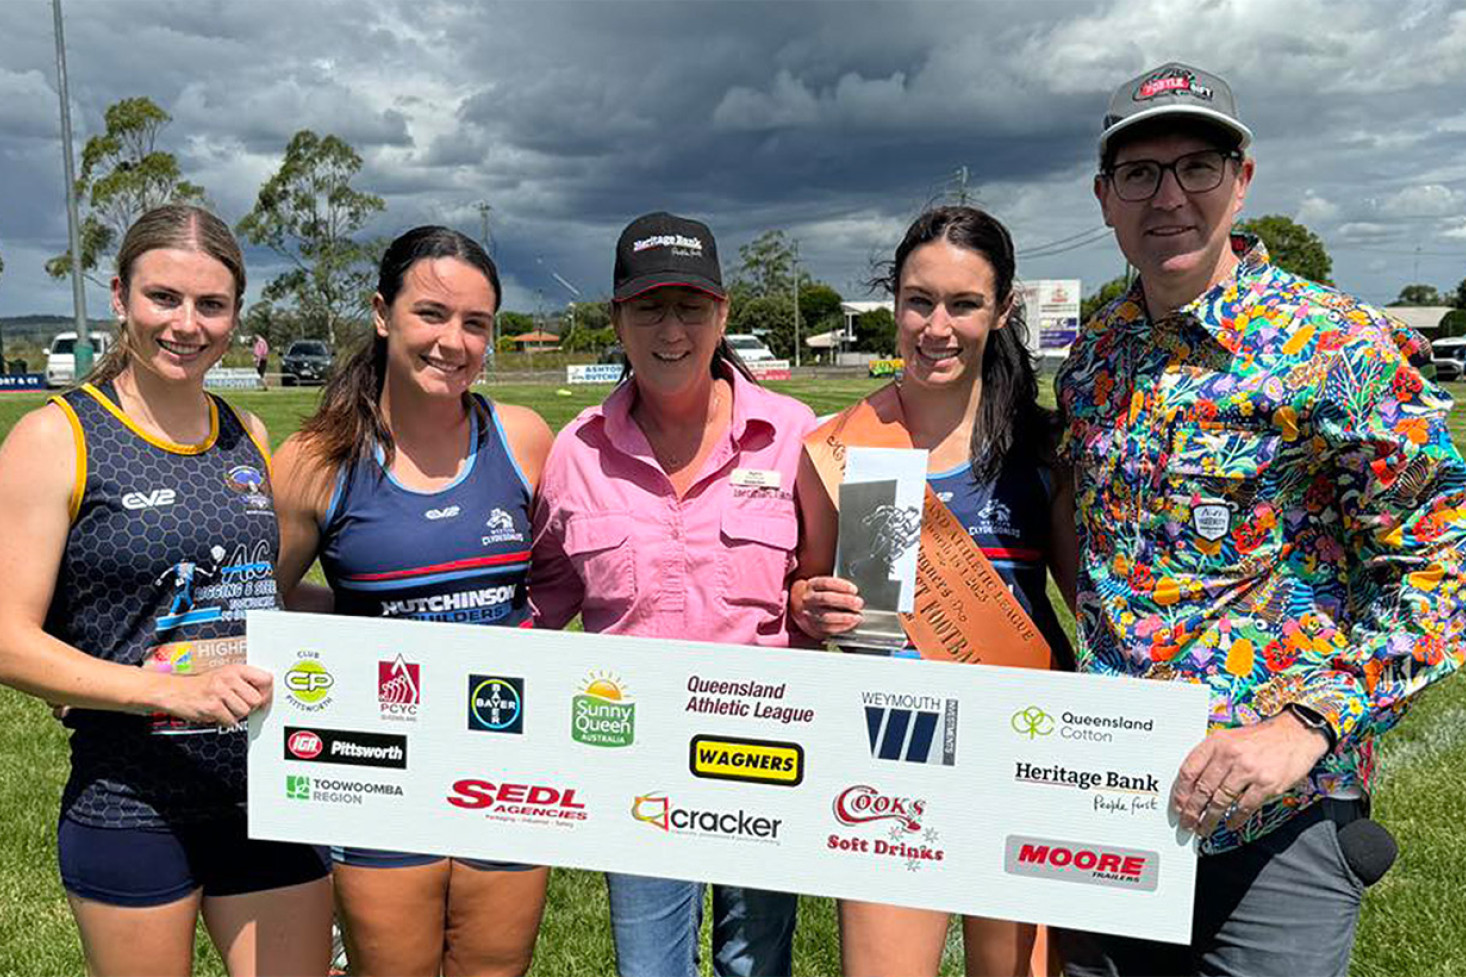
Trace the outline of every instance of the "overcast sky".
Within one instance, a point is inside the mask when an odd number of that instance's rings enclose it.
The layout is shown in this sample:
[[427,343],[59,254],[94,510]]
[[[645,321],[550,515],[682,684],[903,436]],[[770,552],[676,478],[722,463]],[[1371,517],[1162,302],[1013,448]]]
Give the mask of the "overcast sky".
[[[247,212],[294,131],[307,127],[347,139],[366,160],[356,186],[385,196],[388,208],[367,230],[388,236],[423,222],[445,223],[479,236],[478,201],[490,203],[492,233],[505,279],[505,308],[561,307],[572,295],[551,276],[554,271],[590,297],[608,293],[615,236],[633,215],[666,208],[710,223],[731,276],[739,246],[770,227],[789,230],[811,272],[856,299],[873,255],[888,254],[913,215],[957,186],[956,171],[966,166],[968,191],[1010,226],[1022,252],[1021,277],[1081,277],[1086,293],[1124,268],[1090,193],[1098,125],[1111,89],[1148,67],[1177,58],[1226,76],[1256,137],[1257,176],[1244,215],[1284,214],[1305,222],[1326,241],[1339,285],[1376,302],[1389,301],[1410,280],[1451,288],[1466,275],[1466,2],[1351,2],[1347,0],[1120,0],[1104,3],[632,2],[257,2],[64,0],[76,152],[101,127],[104,108],[120,98],[145,94],[174,116],[161,141],[231,225]],[[46,278],[42,263],[67,243],[50,6],[48,0],[2,0],[0,17],[0,315],[70,311],[70,285]],[[280,268],[267,252],[249,251],[251,295]],[[89,312],[103,313],[103,293],[91,291]]]

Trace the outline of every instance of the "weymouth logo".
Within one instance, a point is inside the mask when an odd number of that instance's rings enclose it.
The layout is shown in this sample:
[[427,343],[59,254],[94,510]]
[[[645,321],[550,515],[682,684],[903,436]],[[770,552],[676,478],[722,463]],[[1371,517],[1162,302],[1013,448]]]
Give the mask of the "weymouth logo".
[[1037,706],[1031,706],[1013,713],[1010,724],[1014,731],[1031,739],[1041,736],[1049,736],[1055,729],[1053,718]]
[[880,759],[949,766],[955,765],[958,701],[934,696],[864,692],[861,696],[864,703],[869,743],[872,756]]
[[595,672],[589,676],[580,693],[573,697],[571,715],[571,735],[573,740],[589,745],[612,748],[630,746],[635,738],[635,705],[621,680],[607,673]]
[[320,711],[331,703],[329,692],[336,682],[313,652],[298,652],[298,661],[285,672],[284,683],[289,699],[306,711]]
[[470,675],[468,679],[468,726],[469,730],[519,734],[523,732],[524,694],[524,679],[516,677],[506,677]]
[[420,701],[420,665],[408,662],[399,654],[393,661],[378,661],[378,696],[381,718],[394,721],[415,721]]
[[701,778],[762,783],[786,786],[798,786],[804,779],[804,749],[800,744],[774,741],[697,735],[689,743],[689,766],[693,775]]
[[1005,871],[1009,874],[1053,879],[1141,891],[1155,891],[1157,887],[1160,857],[1157,852],[1019,836],[1008,836],[1005,847]]

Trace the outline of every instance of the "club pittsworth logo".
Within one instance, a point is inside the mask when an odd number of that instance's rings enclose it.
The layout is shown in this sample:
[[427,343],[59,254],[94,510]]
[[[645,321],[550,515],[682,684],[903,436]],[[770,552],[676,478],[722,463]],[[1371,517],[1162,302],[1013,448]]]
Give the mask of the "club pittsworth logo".
[[571,722],[571,737],[577,742],[600,747],[624,747],[633,744],[635,736],[635,705],[622,680],[608,673],[594,672],[589,675],[582,688],[572,699]]
[[1051,879],[1143,891],[1156,891],[1160,857],[1157,852],[1021,836],[1008,836],[1005,846],[1005,870],[1008,874]]
[[481,544],[486,546],[497,543],[512,542],[524,542],[524,534],[516,529],[513,517],[508,511],[495,507],[485,523],[486,532],[482,538]]
[[689,768],[693,776],[710,779],[751,782],[787,786],[798,786],[804,779],[804,750],[802,745],[795,743],[698,734],[689,743]]
[[402,787],[396,785],[362,781],[333,779],[298,775],[286,775],[285,795],[287,799],[321,803],[355,806],[363,805],[368,797],[403,797]]
[[948,766],[955,765],[957,730],[958,700],[936,696],[865,692],[861,694],[864,705],[869,744],[872,756],[879,759]]
[[478,779],[462,779],[455,782],[446,800],[454,806],[468,810],[483,811],[489,819],[507,821],[534,821],[569,825],[589,819],[586,805],[577,801],[575,789],[554,785],[495,782]]
[[1056,728],[1052,717],[1037,706],[1030,706],[1014,712],[1010,720],[1010,725],[1014,731],[1031,739],[1052,734]]
[[927,865],[945,860],[945,850],[939,845],[940,835],[936,828],[926,823],[927,803],[924,799],[888,794],[870,785],[854,785],[840,792],[831,804],[836,823],[856,831],[832,832],[827,837],[827,850],[868,857],[894,860],[903,864],[908,871],[915,872]]
[[284,731],[284,759],[289,760],[396,769],[406,769],[407,741],[405,736],[345,730],[303,729],[287,726]]
[[630,813],[634,820],[650,825],[668,834],[695,835],[753,842],[778,843],[782,819],[753,814],[741,808],[735,811],[684,807],[674,804],[664,793],[656,792],[635,796]]
[[297,652],[297,660],[286,672],[283,679],[289,701],[305,711],[316,712],[324,709],[333,701],[329,691],[335,686],[335,679],[320,661],[318,654],[308,651]]
[[378,697],[380,716],[385,720],[415,722],[421,698],[420,669],[419,664],[407,662],[400,653],[392,661],[378,661]]
[[524,706],[524,679],[515,677],[468,675],[468,729],[478,731],[520,734],[523,730]]

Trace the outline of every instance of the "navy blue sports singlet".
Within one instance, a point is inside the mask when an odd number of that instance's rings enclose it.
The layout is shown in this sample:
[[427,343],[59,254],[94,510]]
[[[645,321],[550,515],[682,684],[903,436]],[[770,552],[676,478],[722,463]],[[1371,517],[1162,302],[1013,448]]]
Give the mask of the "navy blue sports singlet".
[[[250,609],[279,607],[275,577],[278,531],[271,495],[267,454],[225,402],[209,394],[211,433],[202,444],[172,445],[143,432],[120,410],[114,386],[87,384],[52,399],[68,416],[77,444],[77,486],[72,498],[72,520],[45,625],[46,632],[100,659],[169,673],[194,674],[245,659],[245,615]],[[63,816],[87,826],[109,828],[152,828],[208,821],[243,808],[246,735],[243,727],[194,726],[166,716],[141,716],[112,711],[72,709],[65,722],[71,729],[72,772],[63,797]]]

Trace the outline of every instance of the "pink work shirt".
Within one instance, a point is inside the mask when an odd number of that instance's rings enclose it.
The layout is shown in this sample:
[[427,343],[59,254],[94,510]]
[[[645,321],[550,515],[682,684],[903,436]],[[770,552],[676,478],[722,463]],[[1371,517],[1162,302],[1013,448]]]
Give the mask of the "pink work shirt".
[[726,438],[713,449],[696,480],[680,500],[640,428],[630,416],[635,384],[624,382],[599,406],[586,409],[557,436],[542,474],[533,525],[530,599],[536,627],[561,628],[580,611],[586,632],[677,638],[765,646],[788,646],[787,593],[799,532],[793,489],[804,435],[815,427],[814,413],[802,403],[755,385],[734,371],[732,415]]

